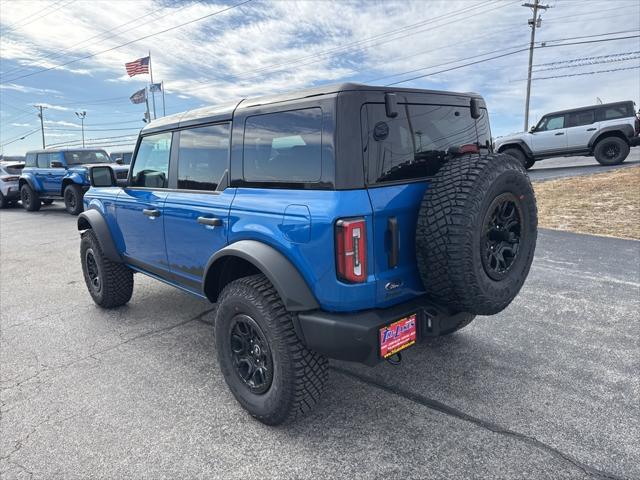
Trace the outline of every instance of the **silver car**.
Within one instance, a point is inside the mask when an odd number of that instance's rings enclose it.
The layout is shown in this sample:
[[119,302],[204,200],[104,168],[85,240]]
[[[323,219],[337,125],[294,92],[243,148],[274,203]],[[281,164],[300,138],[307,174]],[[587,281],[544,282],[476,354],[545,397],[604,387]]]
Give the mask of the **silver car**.
[[0,209],[5,208],[16,203],[20,198],[18,181],[23,167],[25,166],[24,162],[9,161],[0,161]]

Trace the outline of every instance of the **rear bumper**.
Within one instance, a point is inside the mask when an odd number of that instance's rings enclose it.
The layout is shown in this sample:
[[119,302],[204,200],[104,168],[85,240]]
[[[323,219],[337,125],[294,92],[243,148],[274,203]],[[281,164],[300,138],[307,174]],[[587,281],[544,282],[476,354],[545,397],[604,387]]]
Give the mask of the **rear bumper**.
[[417,317],[417,342],[454,328],[464,318],[470,315],[466,313],[453,314],[443,307],[431,302],[424,297],[420,298],[385,309],[374,309],[348,314],[326,312],[320,310],[299,313],[294,324],[298,335],[308,348],[331,359],[363,363],[369,365],[374,365],[382,361],[379,351],[380,342],[379,337],[381,328],[403,318],[415,313]]
[[20,196],[19,188],[17,182],[17,183],[4,186],[1,191],[3,196],[8,200],[11,201],[19,200]]

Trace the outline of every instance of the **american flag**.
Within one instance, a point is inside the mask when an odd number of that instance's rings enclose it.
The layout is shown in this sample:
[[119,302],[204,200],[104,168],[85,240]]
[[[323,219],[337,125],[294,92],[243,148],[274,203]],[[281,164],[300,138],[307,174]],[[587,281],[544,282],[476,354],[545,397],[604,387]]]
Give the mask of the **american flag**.
[[138,74],[144,74],[149,73],[149,63],[151,57],[147,56],[125,64],[127,74],[131,77]]

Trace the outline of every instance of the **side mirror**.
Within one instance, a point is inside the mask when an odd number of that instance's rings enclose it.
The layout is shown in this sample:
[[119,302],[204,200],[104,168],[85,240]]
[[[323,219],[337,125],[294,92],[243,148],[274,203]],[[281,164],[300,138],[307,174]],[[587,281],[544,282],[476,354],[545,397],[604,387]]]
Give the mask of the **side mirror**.
[[50,164],[50,168],[64,168],[64,166],[62,162],[58,161],[51,161]]
[[119,165],[123,165],[124,163],[123,159],[124,158],[120,157],[116,159],[115,162],[116,163]]
[[529,130],[530,133],[534,133],[536,130],[536,126],[532,126]]
[[117,182],[115,174],[112,168],[108,166],[95,166],[90,169],[89,174],[90,179],[90,183],[92,187],[107,187],[116,186]]

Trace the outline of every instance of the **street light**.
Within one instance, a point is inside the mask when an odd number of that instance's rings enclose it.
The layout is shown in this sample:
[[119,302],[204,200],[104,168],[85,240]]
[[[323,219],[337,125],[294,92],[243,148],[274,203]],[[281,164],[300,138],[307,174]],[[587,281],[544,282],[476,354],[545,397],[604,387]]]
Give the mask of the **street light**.
[[86,111],[82,111],[80,112],[75,112],[75,113],[80,120],[81,118],[82,134],[82,147],[85,148],[85,144],[84,127],[84,119],[86,115]]

